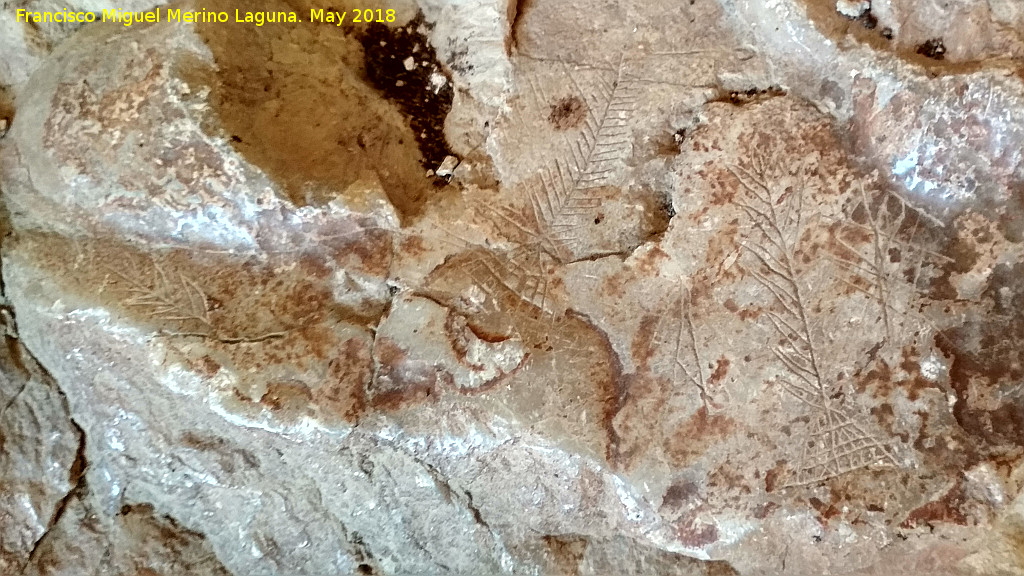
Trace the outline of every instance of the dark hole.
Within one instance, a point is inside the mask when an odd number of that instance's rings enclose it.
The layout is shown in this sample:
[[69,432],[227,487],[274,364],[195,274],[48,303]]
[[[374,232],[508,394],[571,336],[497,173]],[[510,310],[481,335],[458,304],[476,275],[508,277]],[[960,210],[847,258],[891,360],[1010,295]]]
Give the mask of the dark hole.
[[869,10],[862,14],[859,18],[860,23],[867,29],[872,30],[877,27],[877,19]]
[[917,53],[926,57],[937,60],[943,60],[946,52],[946,49],[941,38],[933,38],[919,45],[916,50]]
[[[405,27],[391,29],[382,24],[374,23],[367,27],[360,39],[364,49],[366,74],[371,84],[387,98],[396,103],[409,120],[423,157],[423,166],[427,169],[434,169],[449,155],[453,155],[444,136],[444,121],[450,109],[454,93],[450,79],[446,77],[431,45],[420,31],[424,19],[421,13]],[[432,79],[439,75],[447,78],[442,86],[435,86]],[[411,70],[407,69],[405,62],[410,56],[413,60]]]

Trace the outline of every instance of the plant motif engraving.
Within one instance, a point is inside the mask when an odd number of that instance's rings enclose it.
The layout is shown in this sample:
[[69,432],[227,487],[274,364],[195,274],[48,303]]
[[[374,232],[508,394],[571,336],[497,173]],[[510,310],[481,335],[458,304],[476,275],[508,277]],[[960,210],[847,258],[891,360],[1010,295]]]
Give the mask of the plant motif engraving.
[[[489,312],[504,312],[514,316],[530,315],[528,304],[532,304],[542,315],[550,317],[557,316],[551,308],[549,273],[545,273],[553,264],[545,252],[537,250],[530,252],[528,248],[522,246],[506,252],[497,252],[484,249],[477,249],[466,252],[456,265],[455,273],[471,280],[487,297],[484,301],[490,307],[478,311]],[[516,301],[511,302],[505,297],[508,292],[517,295]]]
[[215,331],[209,315],[210,307],[206,294],[196,282],[181,272],[168,274],[158,262],[152,262],[151,270],[148,274],[133,256],[126,259],[124,271],[107,265],[106,270],[123,286],[129,296],[122,302],[125,306],[138,310],[154,321],[165,323],[175,323],[184,328],[184,334],[208,337]]
[[[868,466],[897,464],[891,448],[851,415],[849,407],[841,404],[834,383],[827,379],[812,327],[812,320],[797,253],[805,228],[804,206],[806,182],[804,173],[779,174],[763,151],[751,155],[746,164],[729,167],[745,194],[737,203],[753,224],[753,233],[741,246],[751,261],[742,268],[772,294],[780,310],[765,313],[781,342],[770,349],[789,374],[778,378],[784,389],[812,411],[811,422],[799,458],[782,484],[783,487],[813,484]],[[779,181],[793,178],[797,180],[789,186],[776,185]]]
[[203,289],[195,280],[181,272],[169,272],[154,259],[142,264],[133,256],[127,256],[122,270],[107,264],[102,265],[107,273],[104,286],[113,285],[125,294],[122,304],[126,307],[138,311],[152,321],[165,326],[175,326],[173,330],[160,330],[157,335],[167,337],[195,337],[219,341],[226,344],[250,343],[285,337],[288,331],[272,331],[253,336],[225,334],[219,329],[210,314],[216,307]]
[[[601,204],[599,189],[614,183],[619,166],[631,149],[630,120],[638,105],[640,93],[638,83],[625,77],[625,61],[621,61],[613,71],[589,67],[586,82],[577,67],[561,62],[563,73],[588,110],[577,134],[563,133],[568,149],[568,157],[555,159],[552,165],[543,168],[538,175],[525,183],[528,205],[519,209],[504,207],[497,211],[504,222],[512,226],[508,237],[522,244],[536,244],[561,262],[565,261],[579,245],[580,239],[573,233]],[[541,101],[545,100],[536,86],[530,83],[534,97]]]
[[[696,389],[705,409],[710,413],[714,410],[720,410],[725,406],[715,398],[719,395],[712,390],[705,372],[705,362],[700,353],[692,313],[693,298],[681,278],[679,284],[679,292],[673,303],[674,310],[671,315],[659,320],[658,326],[659,330],[655,340],[660,348],[673,351],[671,363],[672,382],[688,382]],[[668,318],[675,322],[674,330],[664,336],[660,332],[661,324]],[[722,389],[721,395],[728,399],[729,395],[728,390]]]
[[[571,261],[581,249],[583,241],[578,232],[600,206],[602,189],[615,183],[620,165],[631,150],[630,120],[638,105],[640,94],[637,83],[624,75],[625,67],[622,62],[614,69],[575,66],[564,62],[557,62],[574,93],[573,105],[566,108],[581,115],[578,132],[563,132],[567,150],[564,157],[555,159],[522,184],[525,199],[519,203],[484,209],[485,216],[512,248],[497,255],[505,263],[492,271],[510,289],[542,310],[547,310],[550,303],[548,281],[553,267]],[[539,102],[548,100],[541,90],[527,74],[526,81],[531,96]]]
[[[951,261],[948,257],[926,250],[913,243],[922,219],[926,219],[942,227],[941,221],[936,220],[923,211],[910,205],[904,198],[893,192],[881,192],[873,198],[861,185],[859,202],[854,207],[854,214],[862,214],[863,224],[855,219],[844,220],[839,234],[834,235],[837,242],[845,249],[846,255],[835,257],[835,261],[851,278],[840,278],[844,283],[877,301],[888,344],[893,339],[893,313],[900,315],[907,313],[896,304],[897,299],[893,297],[897,285],[907,285],[899,280],[908,273],[903,263],[913,260],[909,272],[911,286],[917,286],[923,265],[927,259],[945,261]],[[866,234],[869,239],[866,248],[858,248],[844,238],[844,231]]]
[[[550,131],[551,158],[535,159],[536,172],[514,185],[514,199],[500,205],[480,208],[478,213],[507,245],[507,250],[478,245],[470,247],[489,249],[499,262],[491,267],[501,283],[550,316],[552,301],[549,281],[558,267],[588,254],[584,227],[593,221],[610,189],[621,183],[626,160],[633,150],[632,132],[635,115],[644,95],[645,86],[660,85],[707,91],[718,89],[711,84],[681,84],[647,70],[653,61],[665,58],[699,58],[712,70],[724,60],[746,61],[752,56],[743,50],[722,54],[716,51],[695,51],[648,53],[637,56],[620,55],[617,63],[582,63],[560,58],[543,58],[520,53],[518,59],[520,94],[510,102],[508,129],[502,137],[512,139],[511,148],[523,144],[513,142],[522,135],[535,135],[539,129]],[[708,71],[709,81],[717,75]],[[529,148],[537,148],[531,139]]]

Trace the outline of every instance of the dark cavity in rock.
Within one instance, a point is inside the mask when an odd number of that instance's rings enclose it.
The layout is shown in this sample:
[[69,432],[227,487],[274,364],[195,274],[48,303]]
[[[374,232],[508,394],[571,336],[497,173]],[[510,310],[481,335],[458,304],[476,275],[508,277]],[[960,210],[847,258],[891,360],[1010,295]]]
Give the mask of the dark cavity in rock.
[[941,38],[934,38],[928,40],[917,47],[916,53],[935,60],[943,60],[946,52],[946,49]]
[[[364,62],[367,79],[385,97],[394,102],[408,119],[423,157],[422,164],[426,170],[435,170],[448,155],[454,156],[444,135],[444,122],[451,108],[454,93],[451,80],[444,71],[433,48],[421,30],[428,29],[421,13],[405,26],[393,29],[379,23],[368,25],[360,40],[364,49]],[[448,182],[438,177],[434,184],[442,186]]]

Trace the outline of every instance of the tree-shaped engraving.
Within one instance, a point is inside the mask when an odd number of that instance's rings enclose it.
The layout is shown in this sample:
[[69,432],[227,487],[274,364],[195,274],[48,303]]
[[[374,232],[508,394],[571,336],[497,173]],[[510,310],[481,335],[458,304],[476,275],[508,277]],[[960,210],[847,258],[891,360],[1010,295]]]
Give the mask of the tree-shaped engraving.
[[[525,182],[527,205],[520,208],[505,207],[498,210],[512,226],[509,237],[521,244],[536,243],[562,262],[577,248],[581,239],[574,233],[601,204],[599,190],[614,183],[621,164],[631,150],[630,121],[639,101],[639,88],[637,82],[625,76],[626,62],[622,59],[616,69],[585,68],[563,62],[558,63],[577,98],[580,106],[586,109],[578,133],[561,132],[568,152],[540,170],[537,176]],[[535,98],[543,102],[549,99],[535,83],[528,81]],[[558,109],[557,103],[551,114],[573,113]]]
[[125,308],[135,311],[158,326],[157,337],[191,337],[215,340],[225,344],[254,343],[283,337],[288,333],[288,329],[265,331],[254,334],[240,334],[224,330],[210,314],[221,305],[215,300],[211,300],[201,285],[192,277],[180,271],[169,270],[155,258],[127,255],[119,268],[106,263],[102,264],[102,269],[105,273],[104,288],[112,288]]
[[[510,200],[477,209],[477,215],[489,223],[499,240],[499,247],[476,245],[468,247],[489,249],[502,264],[492,269],[500,274],[500,282],[543,311],[552,310],[551,278],[560,266],[594,253],[587,227],[602,208],[604,200],[615,193],[627,174],[627,161],[632,152],[636,112],[652,86],[670,87],[674,90],[716,91],[717,68],[727,61],[739,66],[752,57],[746,50],[699,50],[664,52],[640,52],[622,53],[616,62],[578,62],[569,57],[539,57],[519,52],[516,58],[517,91],[509,101],[509,111],[499,120],[505,128],[496,132],[504,152],[530,166],[523,177],[514,172],[508,180]],[[707,82],[680,83],[677,76],[665,74],[665,59],[701,62],[699,77]]]
[[[621,62],[617,68],[608,69],[555,62],[574,95],[556,106],[550,114],[579,115],[571,121],[578,130],[560,132],[565,144],[557,147],[565,152],[537,170],[536,174],[522,182],[518,202],[482,210],[484,214],[511,248],[497,254],[506,263],[496,270],[502,282],[525,300],[546,311],[549,303],[548,282],[552,267],[569,262],[579,253],[583,242],[579,229],[591,219],[601,204],[601,190],[616,183],[621,166],[631,149],[630,121],[639,101],[640,92],[636,82],[625,77],[626,66]],[[536,102],[547,102],[550,98],[530,75],[524,76],[528,96]]]
[[209,337],[214,333],[214,327],[209,314],[210,306],[205,292],[193,279],[181,272],[169,273],[157,262],[152,262],[150,266],[141,266],[135,257],[127,257],[122,270],[108,265],[106,269],[116,282],[122,285],[128,296],[123,302],[126,307],[138,310],[148,318],[159,323],[173,323],[183,328],[179,334]]
[[743,191],[743,198],[737,202],[752,223],[752,232],[741,245],[749,258],[743,269],[773,296],[778,308],[764,312],[780,341],[770,349],[787,373],[778,379],[786,391],[811,411],[811,420],[799,459],[791,468],[782,486],[797,486],[816,483],[871,465],[896,465],[896,460],[890,448],[850,415],[850,407],[840,404],[834,382],[827,379],[813,329],[812,319],[801,268],[797,255],[807,223],[804,206],[808,177],[803,169],[786,170],[771,162],[763,150],[751,154],[746,162],[729,167]]
[[[549,294],[550,275],[546,271],[554,265],[547,253],[536,249],[530,251],[529,247],[520,246],[508,251],[494,251],[481,248],[471,248],[451,262],[453,269],[440,271],[439,277],[460,276],[468,279],[482,291],[484,298],[481,304],[486,307],[477,311],[490,313],[503,312],[515,317],[534,316],[552,319],[561,312],[552,307],[553,302]],[[509,301],[508,294],[515,295],[514,301]]]
[[723,409],[722,399],[729,399],[728,391],[723,389],[720,393],[712,390],[705,372],[705,361],[701,353],[693,318],[692,309],[693,305],[692,294],[680,278],[678,292],[673,300],[671,313],[659,318],[654,340],[659,348],[672,351],[671,366],[672,383],[686,383],[696,389],[704,408],[709,412]]
[[[862,185],[858,202],[853,207],[853,217],[842,220],[842,227],[834,237],[845,251],[833,259],[850,276],[839,280],[876,301],[885,331],[887,345],[893,341],[895,319],[909,312],[897,303],[907,299],[896,292],[904,288],[917,286],[925,261],[951,261],[947,257],[919,246],[914,241],[923,221],[927,220],[938,226],[943,224],[922,210],[911,205],[901,196],[892,191],[870,194]],[[865,235],[869,240],[858,246],[847,238]]]

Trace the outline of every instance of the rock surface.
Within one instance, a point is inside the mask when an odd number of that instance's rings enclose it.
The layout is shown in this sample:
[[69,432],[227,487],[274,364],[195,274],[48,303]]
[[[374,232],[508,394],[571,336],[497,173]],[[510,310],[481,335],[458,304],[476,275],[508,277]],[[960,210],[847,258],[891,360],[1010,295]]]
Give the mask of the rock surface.
[[[362,6],[306,0],[261,0],[247,10],[296,11],[303,23],[11,26],[15,9],[56,10],[66,5],[24,1],[0,8],[0,49],[13,55],[0,66],[0,119],[14,119],[0,143],[0,187],[6,209],[2,261],[4,346],[0,358],[0,572],[16,574],[366,575],[873,574],[1011,575],[1024,573],[1024,92],[1019,63],[1024,17],[1010,2],[972,1],[695,0],[688,3],[421,0],[390,3],[392,23],[310,23],[310,10],[347,12]],[[227,0],[172,4],[173,8],[231,12]]]

